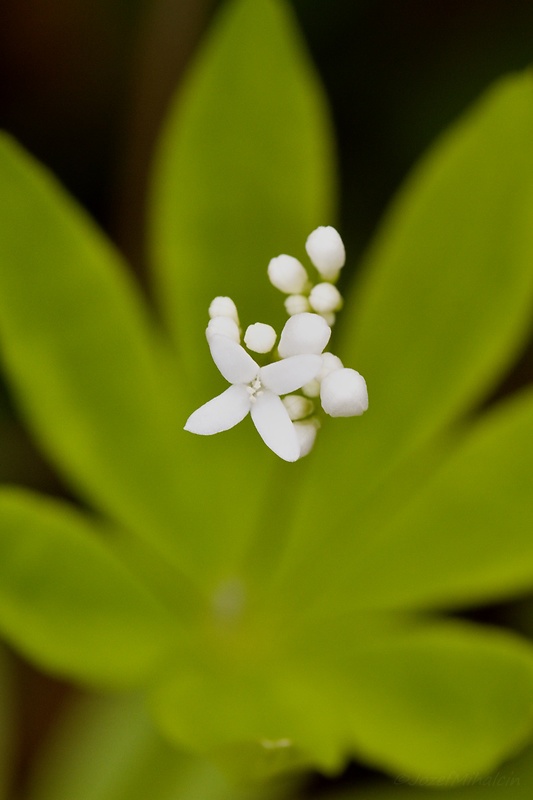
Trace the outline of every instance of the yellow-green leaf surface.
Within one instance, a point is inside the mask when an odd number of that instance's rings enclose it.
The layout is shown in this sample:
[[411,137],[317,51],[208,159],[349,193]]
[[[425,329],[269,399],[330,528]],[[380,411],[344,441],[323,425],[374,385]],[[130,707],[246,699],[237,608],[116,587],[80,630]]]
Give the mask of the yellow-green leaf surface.
[[111,554],[101,540],[102,532],[97,525],[64,504],[21,490],[5,488],[0,491],[0,629],[5,638],[23,653],[54,673],[106,686],[128,686],[145,679],[153,670],[164,653],[172,628],[165,612],[147,591]]
[[302,668],[301,693],[307,684],[310,697],[312,684],[316,684],[312,713],[323,713],[325,725],[332,724],[331,736],[364,761],[390,773],[443,778],[453,773],[460,779],[496,768],[503,759],[520,747],[532,732],[533,650],[525,641],[513,635],[461,622],[432,621],[428,624],[408,625],[387,631],[385,636],[358,640],[357,629],[345,619],[338,624],[317,625],[307,645],[302,639],[293,641]]
[[240,757],[242,771],[258,769],[288,769],[312,765],[328,772],[336,772],[353,756],[386,771],[441,776],[453,770],[462,776],[491,768],[526,739],[532,726],[533,650],[518,637],[464,623],[433,621],[425,624],[368,616],[358,618],[348,617],[310,624],[307,630],[288,627],[283,633],[257,623],[246,630],[223,631],[209,644],[197,648],[194,657],[185,659],[157,686],[152,703],[158,722],[176,743],[234,763]]
[[[322,92],[289,7],[281,0],[236,0],[224,4],[171,110],[156,159],[151,211],[151,239],[156,293],[179,355],[182,392],[187,411],[181,422],[200,405],[228,387],[211,359],[205,336],[209,304],[216,295],[230,295],[237,304],[243,330],[258,320],[279,326],[285,317],[284,296],[270,285],[266,274],[269,259],[285,251],[304,258],[306,237],[315,226],[332,222],[334,182],[329,124]],[[179,447],[187,467],[181,475],[181,492],[197,501],[188,518],[187,528],[193,528],[204,569],[213,571],[213,581],[230,575],[257,526],[273,515],[269,494],[269,475],[278,466],[287,486],[294,475],[294,465],[285,465],[264,446],[248,418],[231,431],[207,438],[183,432]]]
[[283,251],[302,256],[306,237],[316,225],[330,223],[333,211],[332,158],[329,127],[322,92],[288,5],[282,0],[233,0],[224,6],[177,99],[164,132],[157,159],[152,211],[152,240],[156,285],[167,324],[176,340],[187,379],[192,382],[191,395],[200,399],[214,387],[213,370],[204,339],[208,305],[216,295],[230,295],[237,303],[243,327],[258,320],[273,323],[284,318],[283,296],[268,283],[266,271],[269,260]]
[[[530,746],[518,756],[485,774],[477,774],[463,780],[453,771],[446,776],[411,776],[400,772],[389,782],[380,781],[373,784],[364,786],[364,800],[435,800],[494,800],[504,795],[521,800],[529,800],[533,792],[533,748]],[[355,785],[352,789],[333,789],[321,796],[321,800],[359,800],[363,795],[363,788]]]
[[285,783],[268,783],[247,788],[233,786],[211,763],[178,750],[160,736],[151,723],[138,697],[85,697],[77,701],[59,721],[31,779],[27,800],[139,800],[220,800],[286,800],[293,797]]
[[464,606],[497,600],[530,589],[533,584],[533,494],[531,490],[531,477],[533,473],[533,392],[527,391],[501,405],[473,426],[463,442],[410,502],[381,528],[374,529],[373,545],[366,548],[362,561],[337,571],[336,603],[341,610],[351,603],[359,608],[434,607]]
[[0,140],[0,335],[3,361],[22,410],[45,449],[81,493],[109,513],[175,553],[180,518],[176,487],[179,482],[180,463],[175,447],[178,416],[173,411],[160,343],[139,296],[119,257],[83,213],[44,170],[7,137]]
[[373,507],[384,517],[399,476],[385,483],[402,454],[415,453],[410,464],[404,459],[399,472],[417,471],[417,449],[480,397],[501,373],[504,366],[515,356],[529,328],[533,303],[533,148],[533,80],[529,72],[500,81],[433,148],[401,192],[366,259],[363,283],[346,303],[338,351],[347,364],[360,370],[367,377],[371,407],[362,419],[328,421],[321,432],[298,508],[296,530],[285,565],[288,592],[296,574],[307,581],[310,596],[319,577],[323,555],[337,554],[340,561],[353,563],[364,571],[364,549],[376,534],[372,525],[361,525],[369,487],[374,487]]

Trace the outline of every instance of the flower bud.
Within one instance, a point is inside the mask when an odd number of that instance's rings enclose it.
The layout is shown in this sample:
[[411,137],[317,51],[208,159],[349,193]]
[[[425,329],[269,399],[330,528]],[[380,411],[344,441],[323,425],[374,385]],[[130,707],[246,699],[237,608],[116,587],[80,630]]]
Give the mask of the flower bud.
[[295,422],[294,426],[300,446],[300,458],[306,456],[311,450],[314,445],[318,429],[320,425],[317,419],[312,419],[301,422]]
[[289,316],[310,311],[311,309],[308,299],[304,295],[296,294],[292,294],[287,297],[284,303],[286,311]]
[[321,384],[320,394],[322,406],[326,413],[334,417],[342,417],[357,416],[362,414],[368,409],[368,394],[365,380],[357,371],[348,368],[336,369],[325,377]]
[[209,317],[212,319],[218,317],[228,317],[234,320],[237,325],[239,324],[238,312],[235,303],[231,298],[223,296],[219,296],[214,298],[209,307]]
[[288,413],[291,420],[301,420],[308,416],[314,411],[314,403],[309,399],[300,395],[291,394],[284,397],[282,401]]
[[338,276],[339,271],[343,266],[345,262],[345,249],[341,238],[337,231],[331,226],[323,226],[318,228],[310,234],[306,242],[306,250],[313,264],[324,279],[334,281]]
[[315,398],[319,397],[320,393],[320,381],[317,379],[313,379],[302,387],[302,391],[305,396],[309,398]]
[[327,314],[335,311],[341,308],[342,304],[342,296],[336,287],[330,283],[324,282],[314,286],[309,296],[309,302],[313,310],[321,314]]
[[321,315],[331,329],[334,325],[336,320],[336,314],[333,312],[328,312],[326,313],[322,313]]
[[281,291],[288,294],[299,294],[304,291],[308,283],[308,277],[304,266],[294,257],[287,255],[281,255],[270,260],[268,267],[268,276],[272,284]]
[[235,341],[235,342],[240,343],[240,332],[238,324],[236,323],[234,319],[228,316],[214,316],[209,322],[206,331],[206,335],[208,343],[213,335],[217,335],[224,336]]
[[340,358],[329,352],[327,352],[322,354],[322,368],[320,372],[317,377],[317,380],[321,382],[326,376],[335,370],[343,368],[343,364]]
[[276,332],[273,327],[267,324],[258,322],[247,327],[244,337],[244,341],[249,350],[259,353],[267,353],[271,351],[274,346],[277,336]]
[[278,350],[281,358],[302,354],[321,354],[328,342],[331,335],[331,329],[320,315],[305,312],[290,317],[286,323],[281,334]]

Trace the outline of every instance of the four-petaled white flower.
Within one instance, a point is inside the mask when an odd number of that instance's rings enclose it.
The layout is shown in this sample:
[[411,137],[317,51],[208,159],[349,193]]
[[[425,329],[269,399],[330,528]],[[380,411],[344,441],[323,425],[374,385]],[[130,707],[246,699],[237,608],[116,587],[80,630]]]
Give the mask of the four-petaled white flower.
[[283,460],[294,462],[302,455],[300,439],[280,396],[296,391],[315,378],[323,367],[321,355],[305,353],[288,357],[261,368],[243,347],[227,336],[213,335],[208,342],[214,362],[225,379],[232,384],[229,388],[197,409],[187,420],[184,430],[203,435],[210,435],[230,429],[240,422],[249,413],[258,432],[267,446]]

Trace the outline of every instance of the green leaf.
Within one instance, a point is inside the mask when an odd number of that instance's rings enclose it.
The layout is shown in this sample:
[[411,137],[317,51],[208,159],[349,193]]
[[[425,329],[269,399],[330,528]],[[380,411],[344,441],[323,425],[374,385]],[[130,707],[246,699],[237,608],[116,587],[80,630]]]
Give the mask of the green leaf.
[[269,260],[281,252],[303,254],[305,239],[314,227],[331,221],[333,210],[333,176],[330,132],[323,95],[288,5],[281,0],[235,0],[228,2],[214,24],[211,34],[176,100],[164,133],[157,160],[152,212],[155,276],[158,293],[169,330],[174,333],[187,379],[194,382],[191,395],[199,400],[212,392],[214,371],[203,336],[209,303],[217,295],[229,295],[237,302],[243,326],[261,320],[270,322],[283,319],[283,296],[268,283],[266,271]]
[[[4,364],[22,410],[44,448],[84,497],[152,541],[157,541],[177,558],[176,535],[180,520],[179,485],[180,462],[176,450],[177,417],[170,385],[170,373],[155,329],[119,257],[82,212],[45,171],[7,137],[0,138],[0,333]],[[180,557],[186,562],[188,552],[181,550]]]
[[337,623],[316,625],[307,642],[296,636],[292,643],[302,671],[300,693],[307,687],[310,712],[317,714],[317,701],[311,706],[312,686],[324,710],[324,725],[332,725],[331,738],[344,743],[344,748],[367,763],[395,775],[401,774],[415,778],[448,779],[453,774],[456,781],[494,769],[523,743],[531,731],[531,699],[533,687],[533,650],[526,642],[511,634],[466,623],[431,621],[425,624],[399,626],[396,631],[388,630],[382,638],[358,637],[358,630],[347,617]]
[[152,705],[160,728],[179,745],[219,758],[230,769],[240,762],[240,772],[257,773],[313,766],[327,772],[338,772],[351,756],[389,772],[401,771],[411,775],[465,775],[492,768],[524,740],[531,728],[531,693],[533,689],[533,650],[519,637],[461,622],[423,621],[366,613],[329,619],[315,619],[305,628],[258,619],[218,629],[196,643],[193,655],[184,657],[160,679],[153,694]]
[[[362,419],[338,420],[323,426],[299,505],[286,566],[288,584],[296,569],[319,581],[322,554],[333,552],[345,560],[353,542],[363,550],[375,531],[358,525],[370,489],[387,513],[390,493],[396,494],[395,481],[384,482],[396,471],[417,469],[406,461],[410,454],[420,458],[421,447],[484,395],[518,351],[530,325],[533,296],[533,230],[531,223],[533,207],[533,84],[530,72],[510,77],[494,86],[433,148],[408,181],[384,223],[366,259],[363,282],[345,306],[339,353],[347,365],[357,368],[368,379],[370,407]],[[318,531],[309,547],[309,530]]]
[[[269,284],[266,271],[269,260],[283,251],[303,255],[306,237],[315,226],[332,221],[334,184],[329,123],[322,91],[288,5],[280,0],[237,0],[225,4],[172,108],[156,160],[151,212],[154,274],[157,293],[167,326],[177,346],[187,408],[181,424],[194,409],[228,387],[210,357],[204,334],[210,301],[217,295],[230,295],[237,303],[243,328],[259,320],[275,324],[284,318],[283,295]],[[283,464],[263,445],[248,418],[236,428],[212,438],[183,433],[179,448],[188,468],[182,470],[180,485],[183,499],[196,501],[184,523],[206,573],[211,571],[213,583],[233,575],[256,528],[276,515],[269,498],[269,479],[277,466],[286,485],[295,467]]]
[[27,800],[148,800],[177,800],[181,798],[197,798],[203,800],[290,800],[285,784],[268,783],[251,788],[237,788],[228,783],[211,763],[177,750],[161,737],[153,727],[139,698],[127,696],[110,698],[98,697],[85,697],[77,701],[60,720],[31,779]]
[[368,379],[372,396],[372,410],[356,444],[366,459],[391,459],[392,451],[403,447],[412,451],[414,446],[480,400],[519,351],[529,330],[533,297],[533,233],[530,222],[533,205],[533,74],[528,71],[497,82],[437,143],[414,172],[388,215],[364,263],[365,278],[350,302],[353,313],[343,334],[343,355],[357,364]]
[[[502,791],[520,800],[529,800],[533,791],[533,748],[530,746],[521,754],[487,774],[474,776],[458,783],[458,776],[452,773],[445,778],[427,778],[423,776],[409,776],[402,774],[395,775],[393,782],[381,781],[364,786],[364,796],[365,800],[406,800],[484,800],[502,798]],[[357,785],[350,789],[333,790],[326,793],[321,800],[361,800],[361,787]]]
[[5,488],[0,491],[0,627],[6,639],[29,658],[51,672],[99,685],[120,687],[134,684],[146,678],[155,667],[167,648],[174,626],[156,601],[112,555],[100,538],[104,530],[65,504],[38,496],[28,491]]
[[373,529],[373,546],[365,549],[364,558],[345,569],[341,566],[336,577],[336,602],[340,609],[351,603],[359,608],[436,607],[462,607],[482,602],[492,602],[530,589],[533,583],[533,496],[531,490],[531,476],[533,472],[533,392],[527,391],[499,406],[474,425],[462,443],[409,502],[382,526]]

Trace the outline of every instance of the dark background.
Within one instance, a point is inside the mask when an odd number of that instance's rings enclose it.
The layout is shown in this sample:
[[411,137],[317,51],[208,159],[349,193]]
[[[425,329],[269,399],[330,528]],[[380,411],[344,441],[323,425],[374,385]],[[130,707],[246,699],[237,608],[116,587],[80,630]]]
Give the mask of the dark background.
[[[125,252],[142,284],[147,285],[142,228],[147,177],[154,141],[167,104],[219,3],[214,0],[0,0],[0,124],[50,167]],[[291,1],[330,100],[338,140],[342,197],[340,228],[352,255],[363,250],[388,202],[409,169],[435,136],[499,75],[527,66],[533,59],[533,2],[508,0],[295,0]],[[19,705],[21,715],[19,769],[21,776],[65,695],[65,688],[17,660]],[[52,492],[66,492],[53,472],[35,450],[17,422],[7,395],[0,398],[0,479],[25,483]],[[531,375],[531,357],[526,357],[510,383]]]

